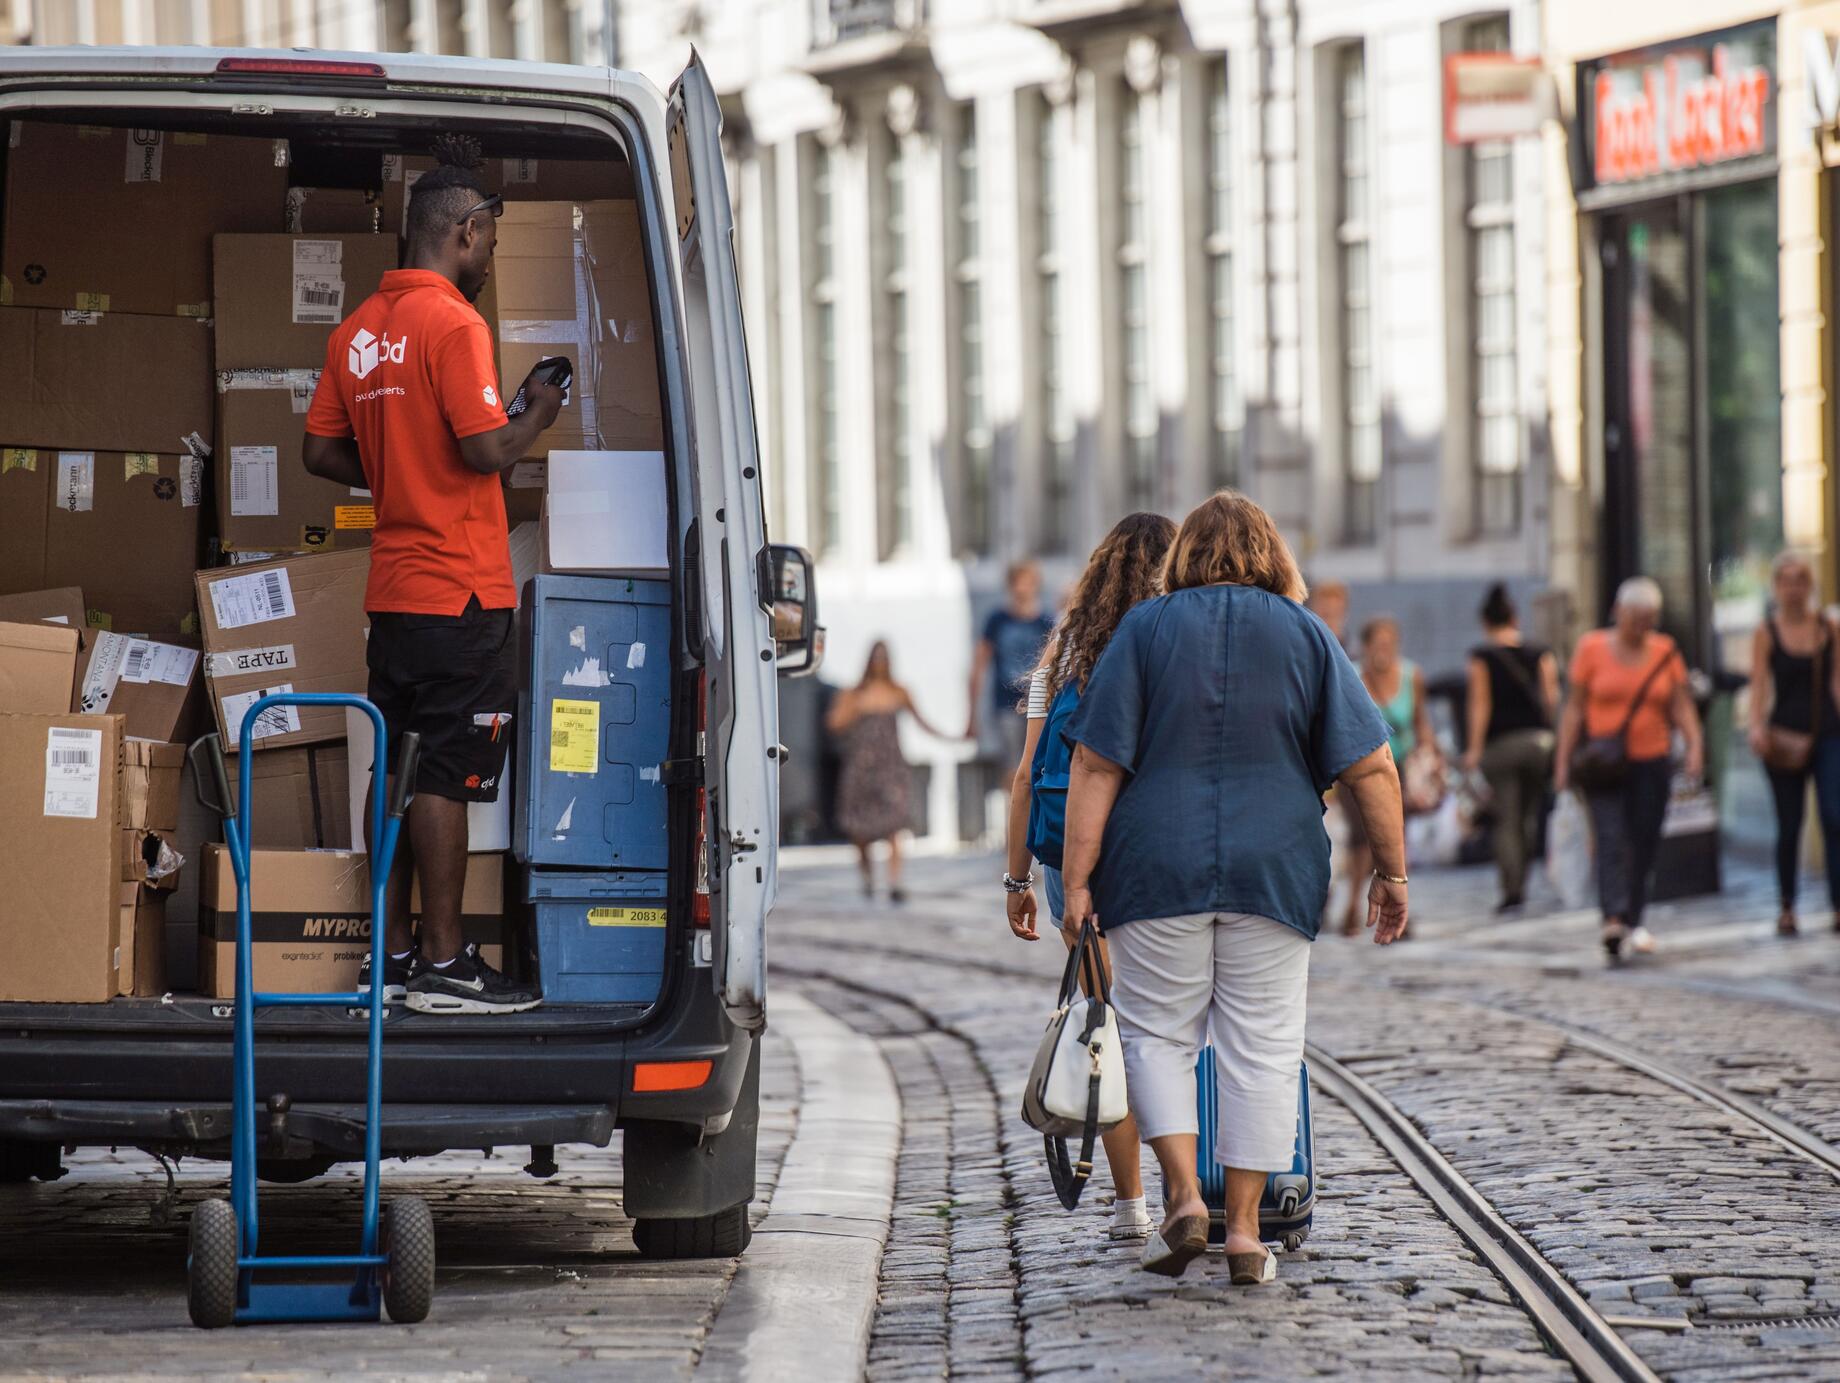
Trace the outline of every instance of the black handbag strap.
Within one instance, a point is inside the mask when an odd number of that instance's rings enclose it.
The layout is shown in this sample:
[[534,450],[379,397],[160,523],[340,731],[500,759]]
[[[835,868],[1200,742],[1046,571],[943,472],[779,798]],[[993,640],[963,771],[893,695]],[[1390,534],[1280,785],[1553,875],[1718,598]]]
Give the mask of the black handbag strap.
[[1628,732],[1650,689],[1658,677],[1680,653],[1678,647],[1670,647],[1644,678],[1631,702],[1630,706],[1615,734],[1616,740],[1626,742]]
[[1109,979],[1099,953],[1100,934],[1090,917],[1083,922],[1074,945],[1069,951],[1059,991],[1058,1003],[1062,1008],[1070,1005],[1081,990],[1111,1006]]
[[1093,1168],[1093,1154],[1097,1137],[1100,1091],[1099,1077],[1096,1071],[1089,1080],[1088,1104],[1077,1163],[1070,1158],[1066,1140],[1048,1134],[1044,1139],[1053,1184],[1063,1208],[1072,1210],[1076,1208]]

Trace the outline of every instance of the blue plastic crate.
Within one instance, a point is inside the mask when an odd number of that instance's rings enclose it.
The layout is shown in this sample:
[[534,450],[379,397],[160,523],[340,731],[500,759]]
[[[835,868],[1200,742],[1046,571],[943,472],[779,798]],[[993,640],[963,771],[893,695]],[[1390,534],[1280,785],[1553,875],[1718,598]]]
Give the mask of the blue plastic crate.
[[530,865],[598,869],[668,869],[666,790],[660,773],[669,751],[671,719],[670,587],[666,581],[546,575],[526,583],[519,621],[524,670],[520,709],[520,766],[513,835],[516,857]]
[[634,873],[531,870],[525,895],[532,907],[539,976],[545,1001],[558,1003],[651,1003],[661,991],[666,950],[666,901],[659,878]]

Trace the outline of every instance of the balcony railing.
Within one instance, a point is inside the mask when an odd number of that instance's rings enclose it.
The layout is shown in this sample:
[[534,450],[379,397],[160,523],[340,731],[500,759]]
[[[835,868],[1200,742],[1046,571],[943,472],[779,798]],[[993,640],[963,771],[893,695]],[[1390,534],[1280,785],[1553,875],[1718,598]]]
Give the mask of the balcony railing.
[[911,32],[923,25],[925,14],[925,0],[815,0],[815,37],[819,45],[836,44],[863,37],[893,33]]

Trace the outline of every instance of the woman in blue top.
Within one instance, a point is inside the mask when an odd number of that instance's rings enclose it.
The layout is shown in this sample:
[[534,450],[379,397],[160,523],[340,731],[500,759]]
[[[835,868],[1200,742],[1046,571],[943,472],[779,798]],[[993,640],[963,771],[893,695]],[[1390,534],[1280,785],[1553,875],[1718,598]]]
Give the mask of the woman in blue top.
[[1222,491],[1185,520],[1164,569],[1166,594],[1137,606],[1120,623],[1065,731],[1078,747],[1071,771],[1064,854],[1065,926],[1095,916],[1109,940],[1132,1112],[1160,1162],[1169,1199],[1167,1218],[1144,1252],[1143,1267],[1173,1277],[1206,1248],[1207,1215],[1196,1171],[1196,1054],[1211,1036],[1218,1064],[1218,1158],[1226,1169],[1229,1264],[1235,1283],[1270,1282],[1277,1266],[1258,1238],[1258,1205],[1268,1172],[1291,1166],[1309,948],[1328,898],[1329,854],[1321,796],[1334,783],[1351,793],[1377,862],[1369,894],[1368,922],[1384,945],[1404,931],[1407,919],[1403,810],[1386,727],[1352,665],[1322,623],[1296,603],[1306,594],[1292,554],[1267,513],[1242,495]]

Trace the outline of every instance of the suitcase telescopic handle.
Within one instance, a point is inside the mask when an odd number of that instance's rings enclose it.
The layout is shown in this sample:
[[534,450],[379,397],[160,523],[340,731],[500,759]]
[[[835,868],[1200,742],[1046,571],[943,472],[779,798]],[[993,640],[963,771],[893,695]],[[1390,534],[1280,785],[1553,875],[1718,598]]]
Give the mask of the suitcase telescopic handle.
[[392,818],[402,819],[414,795],[414,784],[419,764],[421,737],[418,732],[408,731],[401,736],[395,775],[391,784],[387,811]]
[[188,753],[194,772],[194,791],[203,808],[226,820],[235,814],[220,734],[212,733],[198,738],[189,746]]

